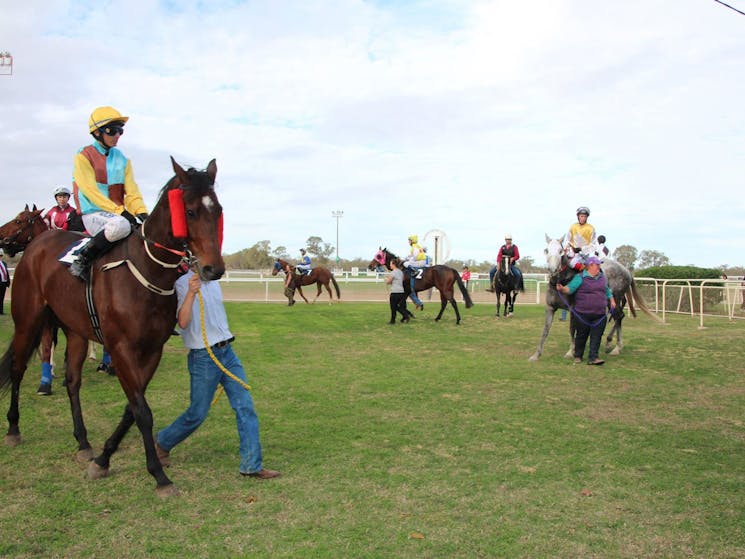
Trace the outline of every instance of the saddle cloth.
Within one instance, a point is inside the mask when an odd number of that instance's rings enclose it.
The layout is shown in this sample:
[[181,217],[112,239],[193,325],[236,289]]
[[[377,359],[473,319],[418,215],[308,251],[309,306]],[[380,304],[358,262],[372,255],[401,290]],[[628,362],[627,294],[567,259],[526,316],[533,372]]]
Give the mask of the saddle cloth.
[[78,255],[83,248],[85,248],[92,239],[91,237],[86,237],[74,242],[63,251],[58,258],[58,261],[68,266],[69,266],[76,260]]

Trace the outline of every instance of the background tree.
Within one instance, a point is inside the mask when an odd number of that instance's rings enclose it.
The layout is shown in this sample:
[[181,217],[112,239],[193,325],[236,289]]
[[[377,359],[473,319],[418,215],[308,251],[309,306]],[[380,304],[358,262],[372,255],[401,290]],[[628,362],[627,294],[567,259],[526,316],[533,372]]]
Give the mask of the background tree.
[[634,269],[634,266],[638,258],[638,251],[633,245],[620,245],[612,252],[613,259],[615,260],[630,270]]
[[661,252],[653,250],[644,250],[640,253],[639,260],[639,268],[649,268],[654,267],[669,266],[671,263],[669,258]]
[[306,251],[316,260],[319,265],[328,265],[329,261],[329,258],[334,251],[334,247],[328,243],[323,242],[322,238],[317,236],[310,236],[306,242]]
[[272,257],[276,260],[282,258],[280,259],[288,260],[290,257],[286,247],[284,246],[277,246],[271,253]]
[[270,242],[267,240],[256,243],[251,247],[240,251],[231,255],[225,255],[226,266],[233,269],[263,269],[272,267],[274,259],[269,255],[270,247]]
[[530,273],[535,270],[535,265],[533,257],[529,256],[522,256],[518,262],[519,267],[523,272]]

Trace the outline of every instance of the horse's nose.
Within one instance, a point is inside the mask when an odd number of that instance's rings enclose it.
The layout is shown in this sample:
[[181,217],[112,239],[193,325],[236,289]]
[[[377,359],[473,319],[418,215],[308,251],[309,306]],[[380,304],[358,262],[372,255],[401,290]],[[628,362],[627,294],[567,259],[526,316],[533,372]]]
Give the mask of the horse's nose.
[[217,267],[215,266],[207,265],[202,268],[202,280],[208,281],[217,280],[221,278],[225,271],[224,266]]

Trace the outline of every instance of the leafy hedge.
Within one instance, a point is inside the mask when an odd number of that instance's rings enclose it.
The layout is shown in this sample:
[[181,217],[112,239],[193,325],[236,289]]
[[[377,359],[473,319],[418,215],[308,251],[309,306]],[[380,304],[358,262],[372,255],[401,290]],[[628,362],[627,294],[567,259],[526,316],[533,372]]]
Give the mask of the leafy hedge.
[[[634,271],[635,277],[646,277],[661,280],[682,280],[678,282],[668,282],[665,294],[665,308],[672,310],[678,310],[682,312],[691,312],[690,300],[686,290],[682,297],[679,289],[670,287],[672,285],[677,286],[690,284],[692,288],[693,312],[700,312],[700,289],[695,289],[702,284],[700,280],[713,279],[720,279],[722,275],[721,269],[701,268],[693,266],[658,266]],[[704,311],[712,310],[714,306],[721,304],[723,300],[723,290],[715,288],[708,289],[704,288]],[[644,284],[641,288],[643,297],[648,301],[654,298],[654,285]],[[658,289],[657,297],[662,298],[662,285]]]

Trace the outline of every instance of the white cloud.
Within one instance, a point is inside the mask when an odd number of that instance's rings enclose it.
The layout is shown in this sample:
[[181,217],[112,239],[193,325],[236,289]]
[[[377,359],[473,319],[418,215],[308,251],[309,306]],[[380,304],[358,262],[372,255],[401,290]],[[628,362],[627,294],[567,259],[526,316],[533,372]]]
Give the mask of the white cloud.
[[49,205],[53,185],[69,182],[73,152],[89,141],[85,126],[92,107],[110,103],[132,117],[120,146],[132,159],[138,181],[150,205],[170,174],[169,155],[198,167],[217,157],[220,195],[226,210],[226,250],[234,251],[265,239],[294,250],[313,234],[335,244],[336,223],[330,211],[344,209],[340,224],[342,257],[369,256],[381,244],[405,252],[407,235],[437,228],[448,232],[456,259],[493,260],[504,232],[511,232],[523,253],[541,262],[545,232],[553,236],[565,232],[578,204],[590,205],[593,221],[612,247],[624,244],[664,252],[675,263],[744,264],[733,248],[745,244],[741,190],[745,132],[745,51],[744,18],[714,2],[674,4],[657,0],[597,4],[588,0],[387,2],[159,2],[111,3],[32,0],[19,7],[6,8],[0,21],[1,50],[10,50],[16,59],[13,77],[0,77],[0,167],[7,185],[0,194],[8,219],[27,202]]

